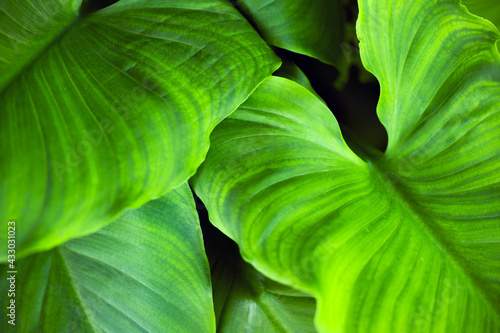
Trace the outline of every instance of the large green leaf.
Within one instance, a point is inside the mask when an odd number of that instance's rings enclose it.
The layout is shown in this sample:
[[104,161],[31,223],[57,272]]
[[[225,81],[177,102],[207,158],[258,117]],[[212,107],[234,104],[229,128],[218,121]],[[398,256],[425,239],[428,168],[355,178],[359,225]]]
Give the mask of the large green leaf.
[[313,1],[303,0],[233,0],[244,13],[248,16],[268,43],[275,46],[316,58],[325,63],[335,65],[344,65],[346,59],[342,53],[343,23],[341,12],[341,3],[337,0],[317,0]]
[[463,0],[462,4],[466,6],[471,13],[478,15],[489,20],[498,27],[500,27],[500,2],[496,0]]
[[[500,155],[499,118],[500,62],[491,42],[484,41],[482,51],[475,46],[439,52],[448,62],[439,63],[437,58],[428,58],[436,67],[415,84],[415,90],[434,89],[435,111],[419,122],[385,154],[374,154],[365,161],[357,157],[344,142],[337,124],[329,110],[306,89],[286,79],[274,78],[266,80],[240,108],[216,128],[211,137],[212,145],[206,160],[193,180],[194,189],[207,206],[212,222],[238,243],[244,258],[269,277],[315,295],[319,303],[315,321],[318,329],[325,332],[500,332],[500,326]],[[442,16],[429,16],[428,28],[438,26],[441,21],[447,21],[451,31],[459,28],[449,23],[449,16],[461,15],[476,26],[484,23],[464,13],[458,5],[437,6]],[[457,65],[445,56],[449,53],[459,58],[466,57],[445,84],[430,74],[440,75]],[[419,100],[407,90],[404,97],[414,102],[401,112],[409,117],[420,110]],[[362,6],[361,30],[365,60],[369,56],[367,41],[365,22],[371,22]],[[419,70],[426,68],[418,52],[434,53],[431,45],[420,44],[411,54],[419,60]],[[441,40],[434,33],[428,42],[448,45],[444,32]],[[426,143],[398,154],[393,154],[419,140]],[[400,120],[394,130],[411,124]],[[496,32],[492,32],[482,38],[493,38]],[[459,29],[469,28],[462,20]],[[385,106],[382,94],[380,108]],[[399,12],[396,17],[407,17]]]
[[[208,137],[214,126],[241,104],[262,80],[278,67],[279,60],[243,17],[226,0],[170,1],[122,0],[111,6],[84,17],[77,16],[79,1],[21,1],[7,0],[0,3],[0,88],[0,194],[0,219],[3,226],[10,219],[18,222],[18,255],[51,248],[73,237],[84,235],[99,229],[127,207],[137,207],[186,181],[197,169],[208,149]],[[1,233],[1,244],[6,244],[6,233]],[[2,251],[0,261],[6,258]]]
[[[494,111],[497,101],[498,61],[499,55],[494,45],[499,36],[498,30],[490,23],[467,13],[465,7],[458,5],[459,1],[410,2],[403,5],[389,0],[374,2],[360,1],[360,16],[358,22],[358,36],[361,42],[361,56],[365,67],[377,77],[381,86],[381,95],[377,112],[388,133],[389,139],[387,154],[394,157],[402,153],[407,155],[409,150],[418,151],[426,143],[425,154],[429,157],[433,156],[455,141],[470,128]],[[426,144],[429,140],[437,141],[433,144]],[[461,140],[475,141],[465,137]],[[413,24],[407,25],[409,19]]]
[[210,224],[208,220],[203,229],[206,251],[210,265],[213,289],[215,313],[217,320],[217,332],[254,332],[263,333],[284,332],[288,333],[293,332],[302,333],[315,332],[314,324],[315,300],[310,296],[278,283],[264,276],[240,257],[238,246]]
[[7,0],[0,2],[0,91],[4,89],[7,84],[49,44],[77,18],[81,0],[37,1],[13,1]]
[[188,186],[184,185],[161,198],[150,202],[138,209],[126,211],[114,222],[94,234],[70,241],[54,249],[27,257],[15,263],[16,277],[15,297],[6,297],[9,286],[5,273],[10,269],[3,265],[0,286],[2,291],[1,306],[5,311],[11,299],[15,299],[16,311],[15,327],[8,323],[9,318],[4,315],[0,324],[1,332],[215,332],[215,324],[208,262],[204,251],[201,231],[192,196]]

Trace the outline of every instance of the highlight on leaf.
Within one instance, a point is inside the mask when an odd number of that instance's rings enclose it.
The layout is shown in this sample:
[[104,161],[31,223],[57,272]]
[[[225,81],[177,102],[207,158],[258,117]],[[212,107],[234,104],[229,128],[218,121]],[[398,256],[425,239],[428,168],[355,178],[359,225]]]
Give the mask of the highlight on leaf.
[[[414,1],[404,5],[386,1],[361,1],[358,31],[364,65],[380,80],[382,91],[377,111],[389,134],[389,144],[385,153],[366,150],[361,161],[344,142],[337,123],[327,108],[311,94],[296,84],[281,78],[267,79],[239,109],[216,128],[211,137],[212,145],[206,160],[192,182],[196,192],[207,206],[212,222],[240,245],[243,257],[271,278],[315,295],[318,302],[316,325],[321,332],[382,332],[494,331],[500,329],[500,263],[498,256],[500,245],[500,142],[499,129],[500,58],[495,46],[500,34],[490,23],[470,14],[457,3],[432,4]],[[422,24],[405,28],[407,17]],[[301,269],[312,257],[315,264],[308,270]],[[223,173],[217,165],[229,166]]]
[[0,324],[1,332],[329,332],[342,333],[417,332],[500,332],[500,67],[498,5],[496,1],[454,0],[419,1],[375,0],[290,1],[260,0],[90,0],[22,1],[0,1],[0,224],[5,227],[0,237],[0,302],[6,315]]
[[[8,220],[23,221],[17,236],[19,256],[49,249],[67,240],[94,232],[108,223],[126,208],[135,208],[166,193],[184,182],[194,174],[208,150],[208,137],[213,128],[240,105],[260,82],[279,66],[279,60],[246,20],[228,3],[222,0],[176,1],[144,1],[122,0],[110,6],[82,17],[77,14],[82,2],[61,0],[51,3],[35,0],[23,2],[8,0],[1,5],[0,42],[0,107],[2,118],[0,122],[0,197],[9,199],[0,201],[0,219],[3,226]],[[6,251],[0,253],[0,260],[6,261]],[[1,233],[0,240],[6,243],[6,234]]]

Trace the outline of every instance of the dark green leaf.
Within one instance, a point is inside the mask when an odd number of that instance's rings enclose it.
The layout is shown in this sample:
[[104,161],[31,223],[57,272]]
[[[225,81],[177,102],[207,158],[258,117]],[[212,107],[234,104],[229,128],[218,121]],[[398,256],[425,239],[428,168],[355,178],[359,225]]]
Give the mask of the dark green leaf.
[[489,20],[498,27],[500,27],[500,2],[496,0],[463,0],[462,4],[466,6],[471,13],[480,16]]
[[317,0],[313,1],[301,0],[235,0],[237,5],[255,24],[268,43],[275,46],[316,58],[324,63],[344,66],[346,61],[341,49],[343,30],[340,0]]
[[204,252],[202,236],[191,193],[186,184],[161,198],[150,202],[139,209],[126,211],[114,222],[92,235],[70,241],[50,251],[33,255],[16,262],[15,297],[6,297],[9,286],[7,265],[1,265],[0,287],[2,291],[1,306],[5,311],[11,299],[15,299],[16,311],[15,327],[6,322],[11,319],[4,315],[0,324],[2,332],[215,332],[215,325],[208,263]]
[[288,287],[275,282],[261,274],[241,258],[237,245],[211,225],[206,225],[203,230],[207,255],[210,263],[214,297],[215,312],[217,319],[217,332],[257,332],[261,333],[288,332],[315,332],[313,320],[315,309],[315,303],[314,298]]

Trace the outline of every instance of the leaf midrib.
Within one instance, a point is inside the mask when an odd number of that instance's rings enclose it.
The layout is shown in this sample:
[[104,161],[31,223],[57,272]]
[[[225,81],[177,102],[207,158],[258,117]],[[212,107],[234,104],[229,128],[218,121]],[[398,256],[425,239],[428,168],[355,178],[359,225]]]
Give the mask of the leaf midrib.
[[[59,29],[54,29],[50,34],[52,37],[48,43],[41,47],[36,51],[26,60],[25,64],[16,71],[12,73],[10,79],[6,81],[3,85],[0,85],[0,98],[8,88],[8,87],[22,76],[24,72],[30,69],[36,63],[38,59],[56,44],[66,35],[68,31],[78,24],[86,17],[90,14],[84,16],[80,15],[81,4],[74,12],[61,12],[57,13],[64,16],[66,25],[61,25]],[[54,19],[54,17],[46,17],[49,25]],[[24,52],[21,49],[20,53]],[[42,24],[41,28],[43,28]]]
[[492,310],[500,320],[500,314],[495,306],[495,302],[483,288],[480,280],[475,274],[471,273],[464,258],[452,249],[453,247],[440,232],[437,228],[433,228],[425,221],[432,221],[433,217],[431,213],[427,212],[424,207],[420,207],[416,201],[412,199],[411,193],[402,186],[398,186],[397,183],[402,183],[395,172],[391,172],[385,165],[384,161],[388,158],[384,155],[372,156],[367,161],[368,167],[378,182],[393,196],[400,198],[401,207],[408,212],[420,222],[417,227],[430,239],[432,243],[442,245],[438,248],[443,254],[463,275],[485,300],[490,306]]
[[30,69],[36,63],[38,59],[56,44],[66,35],[66,33],[81,21],[82,17],[78,15],[74,15],[71,23],[58,29],[53,32],[53,37],[45,46],[41,47],[38,51],[33,53],[27,60],[25,64],[12,74],[11,78],[5,82],[3,86],[0,86],[0,96],[2,96],[5,91],[17,80],[22,76],[24,72]]
[[79,301],[79,305],[90,327],[92,328],[93,332],[99,332],[96,329],[98,326],[91,316],[89,311],[85,305],[84,300],[79,291],[79,290],[74,281],[74,279],[66,262],[67,260],[61,250],[61,247],[57,247],[54,251],[57,255],[62,265],[63,266],[68,277],[68,280],[70,285],[74,291]]

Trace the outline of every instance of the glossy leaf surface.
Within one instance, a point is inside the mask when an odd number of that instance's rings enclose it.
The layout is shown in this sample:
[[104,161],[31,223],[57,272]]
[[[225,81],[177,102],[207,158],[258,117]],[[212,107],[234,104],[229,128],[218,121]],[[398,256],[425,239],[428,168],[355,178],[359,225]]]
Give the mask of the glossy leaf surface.
[[[1,3],[0,19],[0,120],[0,218],[2,225],[13,219],[20,226],[17,236],[18,256],[49,249],[71,238],[91,233],[108,223],[124,209],[137,207],[160,196],[184,182],[195,172],[208,150],[208,137],[214,126],[241,104],[260,82],[279,66],[279,60],[245,19],[225,0],[161,1],[124,0],[85,17],[77,17],[79,2],[60,0],[50,4],[45,1],[32,0],[20,2],[8,0]],[[2,245],[7,240],[4,232],[0,237]],[[0,253],[0,262],[5,260],[5,253]]]
[[[328,109],[304,88],[288,80],[274,77],[265,81],[237,111],[218,126],[211,136],[212,147],[193,183],[196,192],[207,206],[212,222],[238,243],[244,257],[267,276],[315,295],[318,303],[316,327],[323,332],[496,332],[500,330],[500,243],[499,136],[494,134],[499,125],[498,108],[500,62],[491,42],[484,41],[482,53],[472,47],[474,56],[468,58],[469,47],[455,52],[473,62],[464,61],[444,85],[435,77],[423,76],[425,86],[435,88],[433,122],[423,120],[384,155],[375,153],[366,161],[357,157],[343,141],[338,125]],[[408,120],[395,123],[394,107],[385,105],[387,87],[383,83],[383,93],[379,107],[382,116],[394,123],[393,137],[401,127],[416,125]],[[446,9],[477,24],[482,24],[454,4]],[[481,97],[465,103],[468,90],[482,85]],[[407,104],[404,114],[409,118],[420,111],[419,103]],[[434,139],[425,143],[425,149],[417,150],[412,144],[426,136]],[[430,131],[435,122],[451,126],[439,132]],[[362,44],[366,63],[374,45]],[[366,33],[365,25],[370,22],[362,8],[361,30]],[[438,77],[456,64],[451,62],[435,72]],[[421,161],[416,159],[428,152],[434,153]],[[486,75],[479,63],[495,75]],[[485,38],[496,36],[493,32],[481,35]],[[464,78],[460,74],[467,68],[469,75]],[[368,36],[361,35],[362,43],[367,43]],[[422,51],[431,49],[430,45],[422,45]],[[455,116],[462,126],[454,126]],[[482,141],[475,140],[475,136],[482,136]]]

